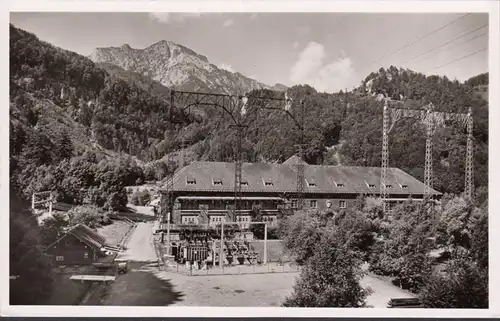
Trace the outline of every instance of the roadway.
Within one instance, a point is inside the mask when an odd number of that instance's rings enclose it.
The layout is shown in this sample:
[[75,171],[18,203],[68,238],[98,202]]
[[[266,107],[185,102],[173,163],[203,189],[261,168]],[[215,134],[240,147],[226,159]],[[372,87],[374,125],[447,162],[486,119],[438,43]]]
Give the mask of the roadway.
[[116,258],[116,260],[123,260],[135,262],[157,262],[157,258],[156,253],[154,246],[153,239],[153,222],[148,222],[146,223],[142,222],[138,223],[136,227],[132,233],[131,237],[127,244],[124,245],[126,249],[122,252],[120,252]]

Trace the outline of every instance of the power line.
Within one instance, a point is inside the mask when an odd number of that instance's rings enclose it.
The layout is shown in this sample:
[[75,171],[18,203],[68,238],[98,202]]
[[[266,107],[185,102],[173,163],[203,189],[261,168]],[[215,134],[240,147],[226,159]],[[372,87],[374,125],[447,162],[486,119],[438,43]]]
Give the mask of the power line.
[[442,53],[454,48],[455,48],[463,44],[471,41],[475,39],[483,36],[487,34],[485,31],[484,33],[483,33],[472,38],[468,39],[446,49],[447,50],[440,51],[434,54],[424,58],[425,59],[418,59],[417,62],[420,61],[425,60],[434,56],[440,53]]
[[459,61],[474,55],[487,50],[487,48],[484,48],[477,51],[466,55],[456,59],[444,64],[437,67],[431,70],[432,71],[434,71],[448,65]]
[[453,24],[459,20],[462,19],[467,16],[471,14],[469,13],[466,14],[461,16],[442,26],[420,37],[409,42],[403,46],[387,55],[377,60],[373,61],[366,66],[368,67],[399,52],[416,43],[435,33],[436,33]]
[[[403,64],[405,64],[413,60],[429,53],[443,47],[444,46],[453,42],[472,33],[485,27],[489,25],[487,24],[483,24],[483,25],[475,29],[465,33],[452,39],[442,44],[414,57],[402,63]],[[476,38],[474,38],[467,40],[469,41]]]

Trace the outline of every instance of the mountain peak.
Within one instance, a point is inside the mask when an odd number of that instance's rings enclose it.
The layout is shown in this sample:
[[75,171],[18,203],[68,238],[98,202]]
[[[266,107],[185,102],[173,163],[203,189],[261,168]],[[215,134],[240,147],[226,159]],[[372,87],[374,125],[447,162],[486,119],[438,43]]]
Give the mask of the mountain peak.
[[142,75],[150,77],[165,86],[185,90],[226,93],[234,94],[242,91],[246,92],[256,89],[271,88],[241,74],[223,70],[210,63],[208,58],[183,45],[166,40],[161,40],[143,49],[133,49],[127,43],[119,47],[98,48],[88,57],[96,63],[109,63],[130,71],[136,72]]

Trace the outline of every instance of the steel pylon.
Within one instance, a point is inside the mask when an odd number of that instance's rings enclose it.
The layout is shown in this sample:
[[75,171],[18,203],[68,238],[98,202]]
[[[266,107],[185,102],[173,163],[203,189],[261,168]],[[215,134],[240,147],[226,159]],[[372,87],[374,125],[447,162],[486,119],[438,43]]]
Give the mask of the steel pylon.
[[389,109],[387,99],[384,104],[383,111],[383,129],[382,136],[383,134],[382,141],[382,166],[381,171],[380,192],[380,196],[382,203],[383,208],[383,212],[386,213],[387,207],[387,201],[388,195],[387,188],[386,183],[387,185],[387,175],[389,163],[389,137],[388,139],[390,121],[389,118]]
[[472,199],[474,191],[474,177],[473,148],[473,123],[472,110],[473,109],[469,108],[467,123],[467,144],[466,157],[465,180],[465,195],[471,199]]

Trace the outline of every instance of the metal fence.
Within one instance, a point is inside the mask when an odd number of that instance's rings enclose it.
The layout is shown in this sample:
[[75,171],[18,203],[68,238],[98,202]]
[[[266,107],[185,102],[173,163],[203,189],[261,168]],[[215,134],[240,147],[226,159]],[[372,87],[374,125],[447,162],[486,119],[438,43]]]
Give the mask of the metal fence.
[[175,263],[162,265],[162,269],[169,272],[177,273],[189,276],[227,275],[261,274],[272,273],[296,273],[300,272],[300,267],[294,263],[288,262],[281,264],[272,262],[272,263],[257,265],[239,265],[220,267],[217,266],[208,268],[196,269],[191,265],[188,266],[183,264]]

